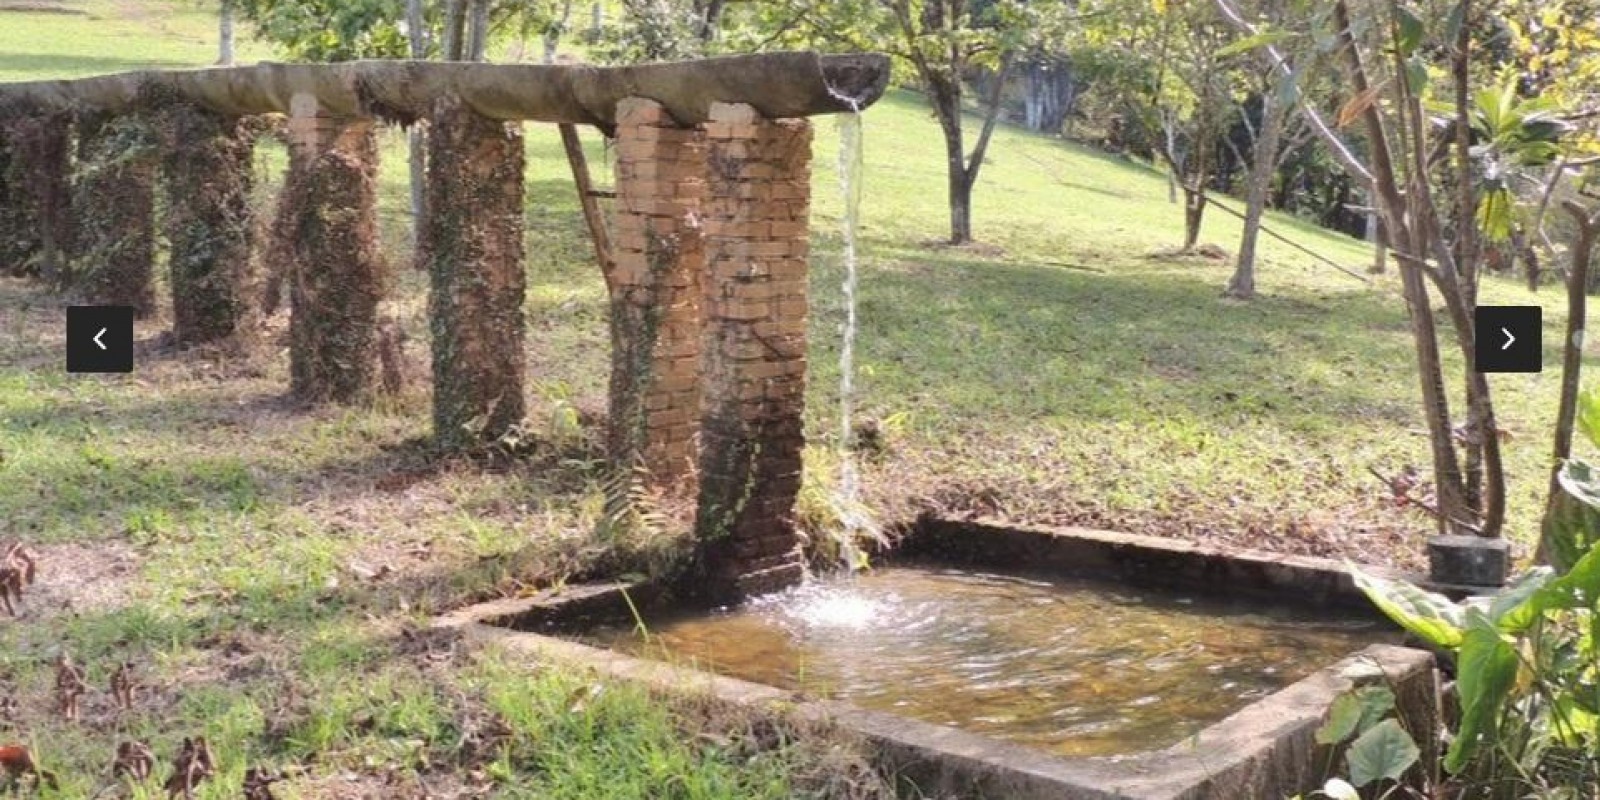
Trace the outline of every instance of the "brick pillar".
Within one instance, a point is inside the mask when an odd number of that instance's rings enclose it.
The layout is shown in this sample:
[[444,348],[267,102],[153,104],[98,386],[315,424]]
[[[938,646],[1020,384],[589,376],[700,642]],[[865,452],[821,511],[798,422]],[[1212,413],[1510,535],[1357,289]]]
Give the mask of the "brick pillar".
[[184,345],[220,340],[232,335],[243,320],[249,305],[246,295],[254,241],[250,196],[253,179],[252,158],[257,127],[251,119],[223,115],[186,103],[176,103],[164,110],[161,179],[167,209],[162,223],[168,240],[175,338]]
[[620,102],[617,112],[616,170],[618,201],[614,221],[614,270],[610,287],[612,348],[608,451],[614,465],[644,465],[653,484],[692,493],[700,397],[698,384],[701,338],[700,301],[704,254],[698,215],[705,190],[703,137],[699,130],[680,128],[658,103],[633,97]]
[[4,150],[0,155],[0,186],[5,192],[0,198],[0,270],[16,276],[36,275],[58,286],[64,278],[71,235],[70,180],[72,116],[64,111],[26,102],[5,109],[0,121]]
[[493,120],[477,114],[454,96],[439,97],[430,116],[426,211],[420,255],[431,276],[430,311],[431,315],[435,437],[450,448],[500,436],[521,420],[525,412],[525,317],[523,308],[526,283],[523,240],[524,147],[520,124]]
[[277,269],[289,278],[291,311],[290,340],[292,394],[309,401],[360,402],[370,399],[377,385],[379,332],[378,307],[385,294],[387,277],[377,235],[376,191],[377,145],[372,120],[323,116],[314,95],[298,94],[291,98],[289,171],[274,228],[274,256],[285,261]]
[[15,153],[16,141],[7,116],[0,115],[0,275],[21,275],[21,265],[16,255],[19,245],[26,240],[24,231],[28,229],[21,217],[19,186],[13,174],[17,160]]
[[147,121],[136,115],[114,115],[102,112],[80,114],[78,121],[78,159],[74,182],[72,205],[79,224],[75,226],[69,279],[72,293],[88,304],[132,306],[139,317],[148,316],[154,309],[153,267],[155,254],[154,218],[156,169],[154,154],[155,133]]
[[764,121],[750,106],[715,104],[705,125],[710,196],[704,217],[708,271],[705,295],[701,475],[697,528],[703,550],[704,577],[715,601],[724,602],[794,584],[803,574],[793,511],[800,485],[803,438],[802,420],[806,349],[810,126],[806,120]]

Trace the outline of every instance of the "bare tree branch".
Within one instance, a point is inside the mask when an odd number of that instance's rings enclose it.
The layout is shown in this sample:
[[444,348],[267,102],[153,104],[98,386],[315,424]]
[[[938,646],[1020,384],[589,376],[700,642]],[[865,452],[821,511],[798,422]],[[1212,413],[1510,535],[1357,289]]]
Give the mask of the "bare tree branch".
[[[1349,147],[1326,122],[1315,108],[1303,95],[1297,92],[1300,107],[1307,120],[1344,168],[1354,177],[1366,184],[1371,184],[1373,180],[1371,172],[1354,154]],[[1249,36],[1257,35],[1258,30],[1243,17],[1230,0],[1214,0],[1217,7],[1228,22]],[[1285,78],[1293,79],[1294,71],[1283,54],[1275,45],[1268,44],[1263,46],[1273,68]]]

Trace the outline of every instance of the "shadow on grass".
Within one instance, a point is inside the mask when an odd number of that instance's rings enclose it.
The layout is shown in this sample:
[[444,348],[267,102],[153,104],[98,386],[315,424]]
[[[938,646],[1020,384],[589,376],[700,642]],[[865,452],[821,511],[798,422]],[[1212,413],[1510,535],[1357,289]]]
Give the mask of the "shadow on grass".
[[[157,399],[64,406],[42,405],[0,411],[0,440],[13,443],[12,463],[0,465],[1,531],[37,536],[43,541],[89,541],[131,534],[161,535],[169,530],[264,514],[305,504],[362,501],[385,506],[403,501],[410,487],[449,474],[508,476],[513,480],[496,491],[511,491],[498,505],[536,499],[542,502],[576,502],[597,478],[598,436],[591,431],[559,443],[532,435],[512,452],[495,450],[463,455],[436,451],[426,436],[372,441],[358,432],[340,432],[342,409],[308,409],[278,394],[240,400],[232,395]],[[318,438],[353,436],[347,446],[317,444]],[[454,504],[464,513],[474,512],[477,501],[466,499]],[[302,455],[289,451],[300,446],[314,449]]]

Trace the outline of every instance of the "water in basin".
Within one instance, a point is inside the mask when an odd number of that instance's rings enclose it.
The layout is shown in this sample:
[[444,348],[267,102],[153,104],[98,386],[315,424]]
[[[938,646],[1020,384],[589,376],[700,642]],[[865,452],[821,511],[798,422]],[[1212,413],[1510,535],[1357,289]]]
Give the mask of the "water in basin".
[[1278,609],[1139,590],[1097,582],[1026,577],[913,566],[890,566],[859,575],[823,579],[728,610],[646,619],[647,638],[628,625],[590,630],[587,641],[638,655],[684,663],[745,680],[818,694],[1073,756],[1127,754],[1177,744],[1213,722],[1375,641],[1393,639],[1379,623],[1287,608]]

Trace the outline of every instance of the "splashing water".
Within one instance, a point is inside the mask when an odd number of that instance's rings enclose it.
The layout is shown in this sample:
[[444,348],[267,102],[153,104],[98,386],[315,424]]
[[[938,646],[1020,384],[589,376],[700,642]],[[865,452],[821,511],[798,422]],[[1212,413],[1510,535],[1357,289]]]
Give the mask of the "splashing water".
[[857,296],[858,280],[857,234],[861,199],[861,178],[863,159],[861,111],[854,101],[850,101],[851,113],[839,115],[838,179],[843,203],[841,228],[845,277],[843,287],[845,314],[840,352],[840,430],[839,439],[840,473],[835,504],[839,519],[844,527],[840,539],[841,558],[852,572],[865,565],[865,554],[861,552],[857,543],[857,537],[875,527],[860,499],[860,478],[854,452],[855,438],[852,420],[854,397],[854,355],[858,326]]

